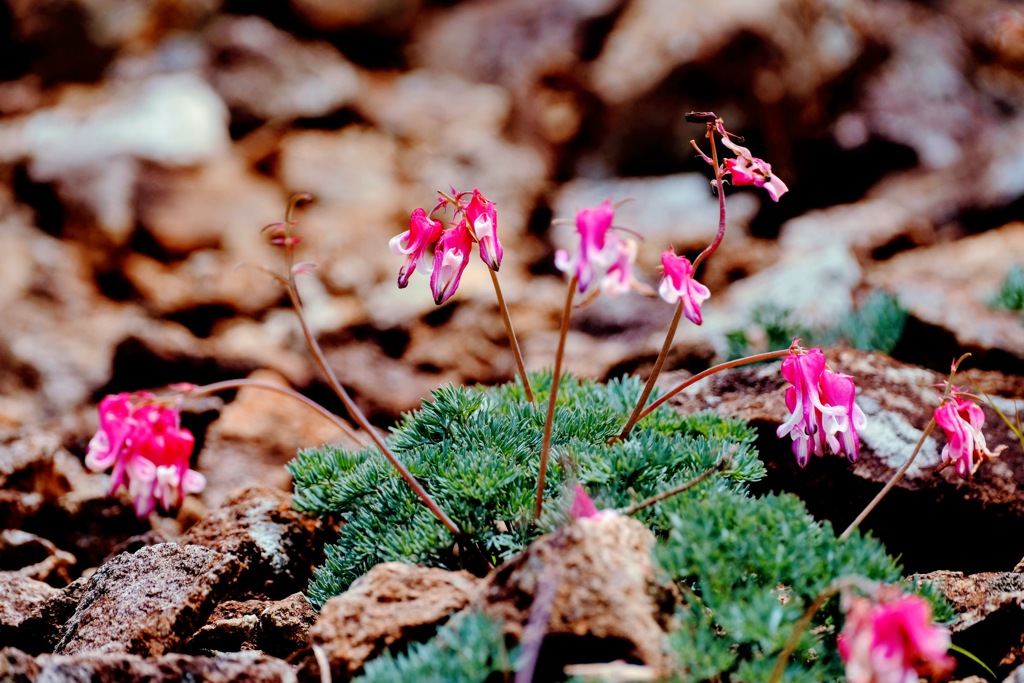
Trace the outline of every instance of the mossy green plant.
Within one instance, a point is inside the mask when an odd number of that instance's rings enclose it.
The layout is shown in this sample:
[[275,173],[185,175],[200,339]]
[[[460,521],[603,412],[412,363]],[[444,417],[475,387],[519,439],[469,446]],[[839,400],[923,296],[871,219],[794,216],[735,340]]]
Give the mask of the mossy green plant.
[[[344,518],[339,541],[327,547],[325,564],[316,571],[308,593],[317,608],[379,562],[401,561],[453,569],[466,567],[465,545],[470,542],[492,566],[513,555],[534,539],[565,521],[569,503],[566,483],[581,482],[600,508],[622,508],[686,482],[729,457],[729,465],[680,497],[696,500],[712,491],[745,492],[748,483],[761,479],[765,471],[752,446],[754,432],[742,422],[705,413],[684,417],[668,409],[659,409],[640,422],[630,440],[613,441],[642,389],[635,377],[604,383],[564,378],[559,394],[553,439],[554,455],[544,493],[549,502],[540,521],[533,520],[533,499],[537,477],[537,458],[544,421],[543,403],[551,384],[550,372],[530,377],[540,402],[528,402],[519,383],[492,388],[443,386],[417,411],[405,416],[389,438],[389,445],[466,534],[461,552],[456,551],[456,539],[423,507],[386,461],[371,449],[352,453],[331,445],[302,451],[287,467],[294,479],[296,509]],[[660,504],[643,509],[637,516],[656,530],[669,528]]]

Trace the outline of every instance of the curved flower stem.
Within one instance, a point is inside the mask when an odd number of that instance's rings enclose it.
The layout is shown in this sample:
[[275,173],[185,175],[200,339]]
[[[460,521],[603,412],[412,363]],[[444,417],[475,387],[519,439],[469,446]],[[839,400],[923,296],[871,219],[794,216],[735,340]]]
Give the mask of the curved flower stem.
[[665,499],[681,493],[699,484],[716,472],[723,470],[732,463],[732,456],[738,447],[734,445],[729,453],[717,463],[683,484],[655,495],[643,501],[617,510],[622,515],[632,515]]
[[691,385],[715,373],[728,369],[762,361],[777,359],[789,355],[790,351],[786,350],[763,353],[723,363],[707,369],[685,380],[660,397],[640,414],[639,419],[643,419],[661,405]]
[[682,298],[678,303],[664,342],[651,374],[648,379],[642,392],[627,422],[620,433],[615,439],[620,441],[626,439],[635,425],[639,420],[641,412],[644,408],[665,363],[668,353],[671,348],[683,311]]
[[497,274],[494,270],[488,268],[495,290],[497,299],[516,364],[518,373],[523,383],[526,396],[530,403],[535,403],[535,398],[527,374],[520,347],[499,282]]
[[925,441],[931,433],[936,425],[934,416],[923,431],[921,436],[907,460],[865,508],[841,534],[838,540],[845,540],[902,478],[909,469],[916,458]]
[[722,170],[719,165],[714,137],[714,131],[713,124],[708,124],[707,138],[710,142],[712,164],[715,171],[715,177],[719,199],[720,219],[718,231],[715,238],[711,244],[697,256],[693,263],[694,274],[701,262],[715,252],[723,240],[726,229],[726,205],[722,175]]
[[807,608],[801,617],[796,623],[787,642],[779,656],[767,683],[776,683],[781,680],[786,664],[799,642],[799,638],[808,628],[815,614],[837,593],[844,589],[857,587],[867,592],[871,592],[877,589],[878,584],[856,576],[839,577],[823,590]]
[[[429,494],[386,444],[384,440],[373,428],[368,419],[341,384],[333,370],[329,365],[320,346],[311,332],[305,317],[295,281],[293,243],[288,241],[285,248],[285,261],[287,269],[287,279],[285,287],[297,316],[306,343],[319,369],[343,404],[350,416],[367,434],[372,441],[426,506],[453,535],[461,538],[462,532],[455,523],[437,504]],[[291,224],[291,214],[298,201],[293,198],[287,213],[287,222]]]
[[[902,478],[908,470],[917,456],[925,441],[936,426],[934,415],[925,429],[907,460],[883,488],[857,517],[843,532],[838,538],[844,541]],[[953,381],[961,363],[972,354],[966,353],[952,363],[951,370],[943,395],[940,401],[940,405],[951,395],[953,388]]]
[[339,417],[315,401],[288,387],[258,380],[244,379],[222,381],[197,387],[186,392],[188,396],[195,397],[213,394],[222,391],[247,387],[263,389],[288,396],[301,402],[334,424],[348,437],[362,446],[366,445],[365,439],[348,424]]
[[546,479],[547,464],[550,453],[551,441],[558,389],[561,375],[561,370],[573,301],[578,280],[575,275],[570,280],[562,317],[559,342],[555,358],[550,391],[539,466],[538,479],[534,516],[539,519],[543,505],[543,495]]

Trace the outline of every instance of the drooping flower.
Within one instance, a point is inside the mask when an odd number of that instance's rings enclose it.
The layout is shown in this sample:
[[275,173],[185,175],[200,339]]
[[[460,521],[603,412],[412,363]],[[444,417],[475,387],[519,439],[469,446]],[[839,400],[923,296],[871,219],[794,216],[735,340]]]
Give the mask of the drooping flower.
[[428,263],[427,251],[441,236],[443,227],[441,222],[429,218],[424,209],[418,208],[412,212],[410,219],[410,229],[392,238],[389,243],[389,249],[397,255],[403,255],[407,257],[406,263],[401,268],[398,277],[398,285],[400,289],[406,287],[410,277],[419,265]]
[[578,212],[576,218],[576,225],[580,240],[579,249],[575,255],[571,255],[565,250],[558,250],[555,255],[555,265],[559,270],[576,275],[578,291],[583,294],[595,278],[599,277],[617,255],[608,253],[606,249],[607,235],[612,225],[614,209],[610,201],[606,200],[597,207],[583,209]]
[[472,197],[465,208],[465,215],[479,244],[480,255],[482,260],[494,271],[499,271],[503,250],[497,235],[497,215],[494,203],[487,199],[475,188],[472,193]]
[[612,234],[607,237],[605,249],[609,254],[613,255],[611,262],[600,281],[601,291],[613,296],[624,294],[637,287],[632,275],[632,267],[636,260],[638,248],[635,240]]
[[898,588],[889,587],[883,590],[878,601],[861,596],[843,595],[843,605],[846,615],[844,626],[838,641],[839,653],[845,664],[847,680],[851,683],[916,683],[922,675],[934,680],[945,680],[955,667],[955,661],[947,652],[951,644],[948,628],[933,624],[930,604],[920,596],[902,594]]
[[662,263],[664,274],[659,287],[659,294],[667,303],[674,304],[682,300],[684,314],[690,321],[698,325],[702,324],[701,304],[710,296],[710,291],[707,287],[693,279],[694,270],[688,258],[674,254],[674,250],[670,248],[662,253]]
[[92,471],[102,471],[112,467],[110,495],[124,484],[132,497],[137,516],[144,517],[154,510],[157,501],[166,512],[178,507],[186,494],[199,492],[205,487],[205,477],[188,467],[195,439],[188,430],[181,428],[179,409],[160,404],[147,391],[133,394],[125,393],[104,397],[100,405],[99,430],[90,442],[84,464]]
[[778,201],[782,194],[786,193],[788,189],[784,182],[772,173],[771,165],[763,160],[753,156],[749,149],[732,142],[729,135],[720,122],[717,127],[721,135],[722,143],[736,154],[736,158],[725,160],[726,169],[731,175],[731,183],[736,186],[751,185],[765,189],[773,201]]
[[822,457],[826,449],[835,454],[845,455],[851,461],[856,461],[859,456],[859,431],[865,427],[866,419],[860,408],[854,403],[856,388],[851,377],[827,369],[823,352],[817,348],[804,350],[795,339],[789,355],[782,361],[782,374],[790,384],[785,393],[786,404],[791,414],[777,429],[778,438],[790,435],[798,465],[805,467],[811,453]]
[[438,306],[449,299],[455,292],[459,284],[461,276],[469,261],[473,242],[472,236],[466,224],[462,223],[450,229],[443,232],[435,250],[433,270],[431,274],[430,283],[435,302]]
[[947,442],[941,453],[944,464],[952,463],[958,475],[963,478],[970,478],[984,461],[998,456],[1007,446],[999,446],[993,451],[988,450],[985,438],[981,430],[985,420],[984,411],[953,386],[950,396],[934,412],[934,419],[946,434]]

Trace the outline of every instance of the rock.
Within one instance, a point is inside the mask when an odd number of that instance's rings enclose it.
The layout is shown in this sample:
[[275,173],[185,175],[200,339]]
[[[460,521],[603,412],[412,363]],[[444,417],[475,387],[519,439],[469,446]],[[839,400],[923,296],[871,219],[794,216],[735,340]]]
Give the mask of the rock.
[[192,636],[186,646],[188,652],[200,654],[206,651],[228,652],[232,651],[259,650],[276,657],[287,658],[306,646],[308,631],[318,617],[302,593],[296,593],[281,600],[273,601],[255,599],[242,601],[228,600],[221,603],[204,626]]
[[349,103],[359,89],[359,79],[355,68],[330,44],[323,42],[303,42],[258,16],[222,16],[207,29],[205,35],[212,52],[211,84],[237,116],[281,123],[299,118],[322,117],[337,111]]
[[352,0],[342,3],[334,2],[330,0],[291,0],[292,9],[309,25],[321,31],[335,31],[341,29],[359,27],[378,28],[395,30],[404,26],[415,18],[422,4],[422,0]]
[[240,569],[237,559],[207,548],[167,543],[143,548],[133,554],[122,554],[107,562],[94,573],[71,619],[64,625],[62,637],[55,650],[57,654],[71,655],[88,652],[100,654],[115,653],[157,656],[173,651],[203,623],[216,604],[230,589]]
[[66,568],[76,563],[76,558],[71,554],[58,548],[51,542],[34,534],[14,529],[6,529],[0,532],[0,567],[6,571],[12,571],[23,577],[40,581],[46,581],[55,573],[54,581],[71,582]]
[[89,583],[89,576],[82,576],[52,595],[31,611],[21,623],[16,632],[11,635],[9,644],[33,655],[53,651],[62,637],[62,631],[65,624],[71,617],[85,593]]
[[[836,350],[826,353],[831,369],[854,376],[857,388],[857,402],[867,417],[867,426],[860,431],[861,453],[857,464],[838,457],[813,458],[804,470],[797,467],[789,439],[776,438],[776,429],[788,415],[784,400],[784,383],[778,363],[748,366],[716,374],[681,393],[671,402],[686,414],[711,409],[721,414],[750,421],[758,430],[757,446],[769,476],[753,487],[754,493],[783,490],[798,494],[815,517],[831,521],[838,533],[860,512],[909,456],[938,405],[945,376],[923,368],[902,363],[881,354],[849,350]],[[971,530],[983,526],[991,533],[1012,538],[1024,524],[1024,508],[1017,491],[1015,472],[1024,466],[1024,458],[1011,431],[988,406],[982,405],[986,418],[983,430],[990,449],[1004,443],[1011,446],[1002,456],[983,465],[970,481],[961,480],[950,467],[936,473],[945,436],[937,429],[925,440],[918,457],[896,488],[861,525],[861,531],[870,531],[891,549],[898,549],[907,571],[925,572],[942,568],[967,572],[986,571],[1019,560],[1020,548],[1011,544],[991,544],[989,534],[979,535]],[[969,386],[974,376],[996,404],[1010,416],[1014,413],[1013,401],[1024,397],[1020,382],[991,371],[981,376],[966,370],[958,375],[957,384]],[[942,551],[951,533],[959,540],[958,552],[952,557]],[[680,375],[659,378],[662,392],[680,381]]]
[[[1012,266],[1024,257],[1024,223],[1012,223],[995,230],[950,242],[901,254],[869,270],[865,279],[873,286],[891,292],[906,309],[918,320],[946,331],[955,338],[958,349],[970,351],[976,355],[973,361],[1008,369],[1006,355],[1012,356],[1017,368],[1024,368],[1024,342],[1019,313],[992,307],[989,302],[996,296]],[[950,362],[944,358],[925,357],[927,361],[941,367]]]
[[560,672],[565,664],[579,661],[567,661],[565,653],[581,653],[574,641],[601,641],[600,651],[583,654],[587,661],[609,662],[618,659],[659,668],[665,664],[663,648],[666,627],[660,615],[662,602],[671,592],[656,580],[651,558],[654,536],[640,522],[624,516],[609,515],[596,518],[581,519],[535,541],[521,554],[495,569],[488,577],[477,602],[487,614],[504,622],[506,632],[518,639],[522,638],[532,611],[544,607],[537,604],[537,596],[547,589],[553,594],[540,670]]
[[[346,679],[360,670],[364,663],[388,648],[413,640],[421,640],[447,620],[449,616],[467,606],[478,593],[480,580],[465,572],[450,572],[440,569],[411,566],[398,563],[381,563],[357,580],[346,592],[329,600],[323,607],[317,620],[309,632],[310,645],[322,647],[331,665],[331,677]],[[315,671],[310,660],[304,668]]]
[[271,598],[287,596],[305,587],[315,565],[320,563],[327,534],[323,520],[292,510],[290,497],[284,492],[263,486],[252,486],[237,494],[190,529],[179,539],[183,547],[199,546],[236,557],[241,565],[238,580],[238,591],[257,590]]
[[123,682],[146,680],[156,683],[172,683],[185,680],[201,680],[207,683],[235,683],[241,681],[256,683],[293,683],[297,680],[294,668],[282,660],[256,653],[221,653],[214,657],[196,657],[174,654],[146,658],[122,653],[86,653],[70,656],[44,655],[34,658],[14,648],[4,648],[0,653],[0,679],[19,681],[76,681],[97,680]]
[[1019,667],[1024,659],[1024,574],[1016,572],[988,572],[964,576],[963,572],[938,571],[918,576],[920,580],[935,584],[952,605],[958,616],[950,627],[958,646],[964,648],[1003,674],[1009,673],[1011,667]]
[[40,608],[47,600],[60,591],[41,581],[10,571],[0,571],[0,640],[6,642],[21,626],[25,620]]

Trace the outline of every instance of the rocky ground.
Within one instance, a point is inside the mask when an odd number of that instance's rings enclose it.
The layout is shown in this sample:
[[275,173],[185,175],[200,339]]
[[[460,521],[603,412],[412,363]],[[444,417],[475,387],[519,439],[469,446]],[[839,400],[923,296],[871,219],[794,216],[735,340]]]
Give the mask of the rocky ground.
[[[833,326],[876,289],[891,293],[910,316],[891,357],[835,347],[828,352],[835,368],[856,376],[869,422],[862,461],[816,460],[800,471],[773,429],[785,415],[778,366],[758,366],[718,377],[675,400],[682,411],[709,406],[754,421],[769,474],[761,489],[800,493],[814,514],[845,526],[916,443],[952,358],[970,351],[968,378],[1010,415],[1024,398],[1024,325],[1020,314],[990,305],[1012,266],[1024,263],[1024,118],[1024,15],[1008,1],[786,0],[500,0],[293,1],[259,9],[233,1],[7,0],[0,7],[0,604],[0,678],[319,680],[318,650],[338,680],[389,645],[422,636],[456,609],[481,601],[516,623],[514,570],[497,580],[385,566],[317,616],[300,596],[331,526],[290,511],[285,463],[300,448],[339,438],[335,428],[298,406],[252,391],[191,403],[184,419],[199,443],[194,463],[209,485],[174,518],[136,519],[128,498],[106,498],[108,478],[87,472],[82,463],[99,399],[108,393],[246,377],[285,383],[340,410],[308,360],[286,297],[261,267],[278,268],[279,254],[259,235],[262,226],[281,219],[290,193],[310,191],[317,201],[300,212],[301,255],[320,266],[301,283],[309,317],[334,369],[382,429],[442,383],[509,381],[515,371],[486,273],[470,266],[453,301],[438,309],[419,275],[401,292],[394,284],[401,260],[387,252],[387,240],[407,227],[410,210],[433,205],[436,189],[480,187],[498,206],[505,255],[500,276],[530,368],[551,364],[565,284],[553,265],[553,249],[571,243],[567,227],[550,222],[607,198],[626,199],[615,221],[642,234],[638,276],[656,286],[659,253],[670,244],[693,257],[714,235],[718,210],[704,166],[688,145],[704,131],[682,120],[686,110],[715,110],[791,187],[777,205],[751,189],[729,189],[729,235],[700,277],[712,290],[703,326],[683,325],[668,362],[677,377],[704,369],[729,351],[728,333],[743,330],[756,348],[766,334],[753,320],[769,304],[811,327]],[[995,413],[986,407],[989,443],[1010,448],[969,483],[934,468],[943,441],[932,438],[907,478],[866,524],[912,572],[930,573],[958,605],[955,640],[1006,675],[1024,663],[1023,452]],[[673,310],[658,300],[632,295],[593,303],[574,317],[565,360],[569,372],[600,378],[650,370]],[[660,628],[651,605],[630,627],[632,635]],[[608,637],[600,606],[580,627]],[[374,613],[380,595],[401,596],[401,610]],[[649,638],[629,645],[649,662]],[[644,544],[627,528],[615,542]]]

